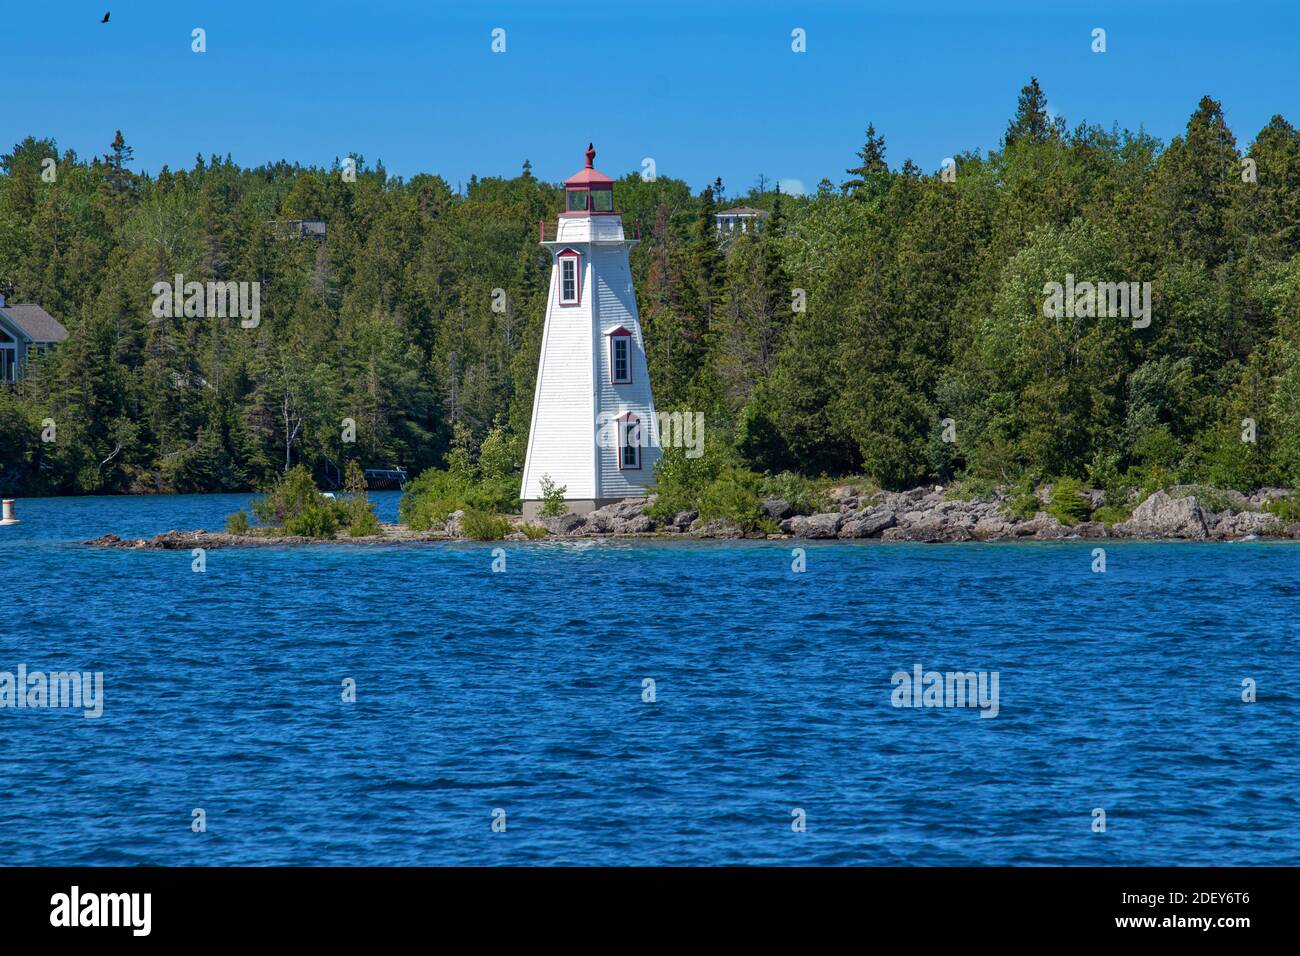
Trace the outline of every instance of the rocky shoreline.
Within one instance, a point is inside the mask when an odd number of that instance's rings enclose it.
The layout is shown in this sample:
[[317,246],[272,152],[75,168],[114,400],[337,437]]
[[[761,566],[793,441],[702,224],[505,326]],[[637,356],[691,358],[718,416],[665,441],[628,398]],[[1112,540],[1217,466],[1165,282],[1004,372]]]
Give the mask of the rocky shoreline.
[[[1289,493],[1280,489],[1266,489],[1249,496],[1236,492],[1213,492],[1215,509],[1192,489],[1178,488],[1157,492],[1135,506],[1128,520],[1108,526],[1090,519],[1068,526],[1043,509],[1024,519],[1008,513],[1009,495],[995,494],[972,500],[948,498],[941,487],[919,488],[904,492],[875,491],[863,494],[846,485],[827,493],[832,510],[799,515],[787,501],[765,498],[761,505],[776,532],[748,531],[726,520],[702,521],[696,511],[681,512],[668,521],[654,519],[647,513],[655,498],[628,499],[585,514],[539,519],[547,532],[542,540],[570,538],[803,539],[877,539],[883,541],[935,543],[974,541],[1096,539],[1197,540],[1238,540],[1254,538],[1300,539],[1300,521],[1286,521],[1263,507],[1269,500]],[[403,525],[381,525],[380,534],[358,537],[343,535],[326,539],[258,533],[234,534],[201,530],[165,532],[150,539],[123,539],[111,533],[84,543],[95,547],[158,550],[340,543],[369,545],[462,541],[461,512],[454,512],[440,530],[414,531]],[[506,540],[530,540],[522,518],[514,516]],[[1100,492],[1085,492],[1080,495],[1082,507],[1089,515],[1101,504]]]

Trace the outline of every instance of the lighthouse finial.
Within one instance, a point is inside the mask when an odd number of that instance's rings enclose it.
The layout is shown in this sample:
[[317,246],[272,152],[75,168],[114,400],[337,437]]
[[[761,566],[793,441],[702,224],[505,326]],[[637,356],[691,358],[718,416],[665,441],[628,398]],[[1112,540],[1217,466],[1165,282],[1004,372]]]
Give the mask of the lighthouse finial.
[[594,168],[593,164],[596,152],[592,143],[590,142],[585,154],[586,158],[586,168]]

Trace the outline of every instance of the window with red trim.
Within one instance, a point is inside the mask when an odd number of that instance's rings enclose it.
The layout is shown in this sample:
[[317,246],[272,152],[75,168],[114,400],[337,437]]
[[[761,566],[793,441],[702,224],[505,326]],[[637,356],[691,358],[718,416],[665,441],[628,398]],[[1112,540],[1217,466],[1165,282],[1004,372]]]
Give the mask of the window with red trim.
[[630,413],[619,419],[619,470],[639,470],[641,466],[641,426],[640,419],[635,415]]
[[578,254],[570,250],[566,250],[557,256],[559,272],[559,300],[561,305],[575,305],[580,303],[580,262]]
[[610,358],[611,380],[612,384],[627,384],[632,382],[631,367],[631,336],[625,332],[618,332],[610,335]]
[[567,190],[566,203],[567,211],[574,212],[586,211],[588,206],[588,190],[584,188],[582,189],[571,189]]

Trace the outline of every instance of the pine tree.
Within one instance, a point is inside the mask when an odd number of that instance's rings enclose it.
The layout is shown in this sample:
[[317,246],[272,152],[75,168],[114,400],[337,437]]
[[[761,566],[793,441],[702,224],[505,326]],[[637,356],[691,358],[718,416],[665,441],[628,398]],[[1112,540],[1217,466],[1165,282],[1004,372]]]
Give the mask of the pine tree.
[[105,155],[104,160],[107,168],[105,176],[105,180],[112,196],[117,200],[123,200],[132,191],[134,183],[134,175],[125,167],[133,161],[134,148],[127,145],[121,130],[117,130],[110,147],[110,153]]
[[869,124],[866,131],[866,140],[864,146],[856,154],[860,161],[858,166],[845,170],[852,177],[841,184],[841,188],[844,193],[857,196],[858,192],[875,183],[880,175],[889,173],[885,158],[885,142],[883,136],[877,135],[873,124]]
[[1036,77],[1031,77],[1030,83],[1022,87],[1019,97],[1017,111],[1005,134],[1005,142],[1009,145],[1015,142],[1042,143],[1048,139],[1052,129],[1047,113],[1047,99]]

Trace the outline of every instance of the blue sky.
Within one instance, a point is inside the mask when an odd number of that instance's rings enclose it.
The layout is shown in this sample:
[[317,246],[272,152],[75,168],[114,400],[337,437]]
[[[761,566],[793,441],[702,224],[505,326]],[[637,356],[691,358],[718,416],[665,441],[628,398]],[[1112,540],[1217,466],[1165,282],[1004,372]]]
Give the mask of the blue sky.
[[[50,136],[84,156],[104,151],[119,126],[136,150],[138,170],[190,164],[196,154],[228,154],[245,166],[281,159],[321,165],[354,151],[400,175],[439,172],[454,185],[470,175],[514,175],[527,157],[538,176],[559,181],[580,166],[587,140],[595,140],[602,170],[620,176],[652,156],[660,174],[684,178],[697,189],[721,175],[731,194],[748,189],[760,174],[813,188],[823,175],[839,182],[871,120],[886,137],[891,166],[909,157],[929,171],[960,149],[994,149],[1029,75],[1038,75],[1053,108],[1068,119],[1144,128],[1166,141],[1180,131],[1203,93],[1219,98],[1243,147],[1276,112],[1300,126],[1300,2],[1273,0],[1254,3],[1162,2],[892,2],[658,1],[557,4],[537,2],[299,2],[291,0],[9,2],[0,52],[0,148],[29,135]],[[208,52],[191,53],[191,29],[206,29]],[[807,53],[791,52],[791,29],[807,30]],[[1091,30],[1107,30],[1107,53],[1091,53]],[[491,31],[506,30],[506,53],[493,54]]]

